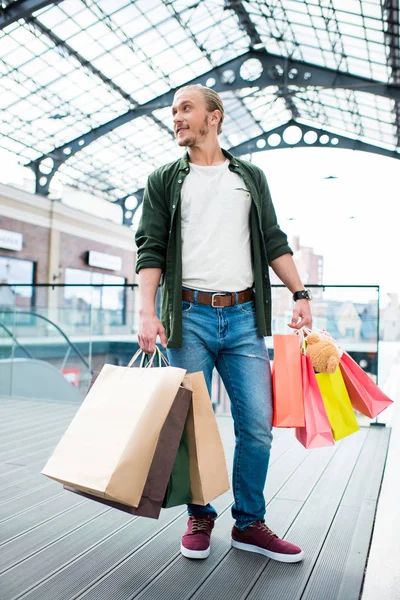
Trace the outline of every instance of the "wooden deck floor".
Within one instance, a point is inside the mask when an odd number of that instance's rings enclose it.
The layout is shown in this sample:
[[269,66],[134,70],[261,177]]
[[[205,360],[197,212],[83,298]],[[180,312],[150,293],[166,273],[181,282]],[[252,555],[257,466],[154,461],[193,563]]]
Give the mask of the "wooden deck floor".
[[[265,493],[268,504],[266,523],[287,539],[301,546],[306,553],[303,563],[287,565],[270,561],[262,556],[231,549],[230,540],[232,495],[228,492],[213,503],[220,514],[213,534],[211,555],[206,561],[190,561],[179,554],[180,538],[187,524],[184,507],[164,510],[159,520],[136,518],[64,491],[61,485],[40,475],[40,471],[77,409],[76,405],[20,399],[1,399],[0,407],[0,600],[28,599],[33,600],[125,600],[137,598],[151,600],[268,600],[359,600],[390,433],[389,428],[367,427],[331,448],[306,451],[294,438],[290,430],[275,430],[270,470]],[[233,443],[231,418],[218,417],[229,467],[232,461]]]

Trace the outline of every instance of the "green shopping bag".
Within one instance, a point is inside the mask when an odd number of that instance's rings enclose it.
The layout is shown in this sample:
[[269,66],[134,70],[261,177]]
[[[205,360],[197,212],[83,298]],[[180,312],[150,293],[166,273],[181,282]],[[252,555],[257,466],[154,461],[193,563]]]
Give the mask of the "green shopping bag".
[[190,480],[190,466],[188,440],[187,431],[185,426],[177,453],[167,487],[162,506],[164,508],[168,508],[185,504],[191,503]]

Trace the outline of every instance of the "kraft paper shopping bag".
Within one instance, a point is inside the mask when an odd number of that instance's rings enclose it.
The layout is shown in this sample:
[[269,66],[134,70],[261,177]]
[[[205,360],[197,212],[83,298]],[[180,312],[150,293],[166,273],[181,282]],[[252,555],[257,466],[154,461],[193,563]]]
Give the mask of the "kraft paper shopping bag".
[[187,444],[181,442],[186,438],[184,431],[185,423],[191,402],[192,391],[180,387],[175,398],[174,402],[160,433],[154,455],[139,504],[137,508],[81,491],[68,485],[64,485],[65,489],[90,499],[134,515],[154,518],[158,518],[162,507],[169,507],[184,504],[191,501],[190,488],[189,458]]
[[187,374],[183,381],[183,386],[192,390],[192,405],[189,411],[186,427],[187,431],[190,465],[190,477],[191,503],[205,505],[223,493],[230,489],[226,461],[217,423],[204,377],[202,372]]
[[41,473],[78,490],[134,507],[139,506],[162,428],[168,416],[186,371],[182,369],[168,366],[155,368],[131,368],[105,364],[63,437]]

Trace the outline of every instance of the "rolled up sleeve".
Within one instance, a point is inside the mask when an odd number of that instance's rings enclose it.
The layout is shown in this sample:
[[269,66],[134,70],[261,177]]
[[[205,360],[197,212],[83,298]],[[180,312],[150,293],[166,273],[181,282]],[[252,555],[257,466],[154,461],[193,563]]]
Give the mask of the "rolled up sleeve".
[[165,271],[166,255],[169,233],[169,221],[170,217],[165,198],[161,177],[155,172],[148,178],[144,194],[142,214],[135,237],[137,251],[136,274],[143,268],[160,268],[163,272]]

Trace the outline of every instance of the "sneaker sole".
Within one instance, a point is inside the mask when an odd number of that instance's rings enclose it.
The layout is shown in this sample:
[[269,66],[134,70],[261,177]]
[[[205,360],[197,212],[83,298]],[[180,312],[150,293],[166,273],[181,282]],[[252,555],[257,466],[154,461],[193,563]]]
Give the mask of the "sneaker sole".
[[304,556],[304,552],[302,551],[297,554],[285,554],[275,553],[254,545],[238,542],[234,540],[231,540],[231,545],[235,548],[241,550],[260,554],[265,556],[273,560],[286,563],[293,563],[302,561]]
[[210,552],[210,547],[204,550],[190,550],[185,547],[181,544],[181,553],[184,557],[194,559],[205,559],[209,556]]

